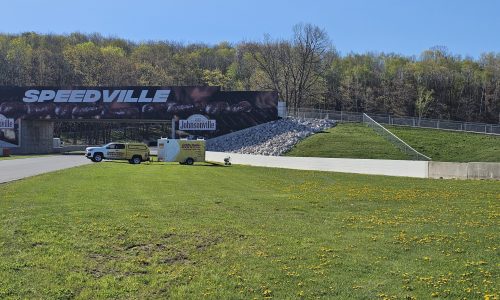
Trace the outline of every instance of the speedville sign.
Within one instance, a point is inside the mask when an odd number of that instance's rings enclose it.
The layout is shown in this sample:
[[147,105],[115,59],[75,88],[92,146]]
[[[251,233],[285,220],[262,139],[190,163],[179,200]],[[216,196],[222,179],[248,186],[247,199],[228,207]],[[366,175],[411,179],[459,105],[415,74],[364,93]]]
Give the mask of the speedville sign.
[[201,131],[207,131],[216,130],[216,120],[212,119],[208,119],[208,118],[204,116],[199,114],[194,114],[196,115],[192,115],[185,120],[179,120],[179,130],[194,131],[196,130]]
[[14,124],[15,122],[13,118],[7,118],[4,116],[0,114],[0,129],[14,129]]
[[51,90],[45,89],[41,90],[35,89],[31,89],[26,91],[23,98],[23,102],[29,103],[38,102],[73,103],[92,103],[100,101],[105,103],[109,103],[114,101],[118,102],[133,103],[146,103],[150,102],[155,103],[166,103],[170,93],[170,90],[164,90],[158,89],[152,93],[147,89],[140,90],[140,95],[133,97],[135,90],[131,89],[108,89],[98,90],[92,89],[70,90]]

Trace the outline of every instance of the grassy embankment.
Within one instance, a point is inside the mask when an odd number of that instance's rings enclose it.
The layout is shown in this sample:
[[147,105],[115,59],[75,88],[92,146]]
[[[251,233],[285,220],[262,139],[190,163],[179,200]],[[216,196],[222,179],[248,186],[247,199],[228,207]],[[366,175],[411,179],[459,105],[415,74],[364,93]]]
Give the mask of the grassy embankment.
[[150,299],[155,298],[195,299],[204,297],[215,299],[289,298],[383,299],[428,299],[432,296],[475,299],[499,292],[498,268],[500,201],[500,181],[476,181],[430,180],[235,166],[189,166],[154,164],[131,165],[120,162],[106,162],[43,175],[0,186],[0,298],[81,298],[85,299],[102,298]]
[[290,151],[285,155],[289,156],[312,157],[358,158],[371,159],[409,159],[411,158],[380,136],[372,129],[363,124],[357,123],[339,123],[338,125],[324,132],[318,133],[301,141]]
[[500,162],[500,136],[488,135],[475,133],[457,132],[440,130],[393,126],[386,126],[386,128],[410,145],[418,151],[430,157],[435,161],[464,162]]
[[[500,162],[500,137],[489,135],[407,127],[385,126],[393,133],[418,151],[430,157],[435,161],[466,162],[480,161],[487,162]],[[409,159],[405,154],[378,135],[371,129],[365,125],[357,123],[341,123],[323,133],[316,134],[300,142],[286,155],[291,156],[318,157],[359,158],[384,159]]]

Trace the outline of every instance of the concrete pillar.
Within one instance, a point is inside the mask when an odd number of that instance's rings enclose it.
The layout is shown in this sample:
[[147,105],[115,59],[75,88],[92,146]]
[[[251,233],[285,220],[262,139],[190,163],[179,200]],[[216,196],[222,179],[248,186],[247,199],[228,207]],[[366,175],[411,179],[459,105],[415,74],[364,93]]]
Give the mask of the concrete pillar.
[[54,122],[49,121],[31,120],[21,120],[20,147],[13,149],[13,153],[20,154],[44,154],[53,152],[53,141],[52,143],[54,127]]

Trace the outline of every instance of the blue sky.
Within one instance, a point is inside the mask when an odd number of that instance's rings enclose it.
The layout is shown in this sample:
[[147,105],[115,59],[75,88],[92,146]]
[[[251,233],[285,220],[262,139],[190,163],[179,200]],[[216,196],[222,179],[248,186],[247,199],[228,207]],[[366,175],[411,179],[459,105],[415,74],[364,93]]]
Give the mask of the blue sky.
[[223,41],[234,43],[245,40],[262,41],[265,32],[276,38],[290,38],[293,24],[301,22],[314,24],[326,30],[336,48],[343,54],[351,52],[362,53],[369,51],[380,52],[393,52],[408,55],[416,55],[433,46],[446,46],[452,53],[477,57],[484,52],[500,52],[500,0],[353,0],[337,1],[291,0],[243,1],[216,0],[208,1],[182,0],[174,1],[144,0],[140,1],[116,0],[1,0],[0,33],[18,33],[28,31],[63,34],[77,31],[87,33],[97,32],[107,36],[115,36],[139,42],[151,40],[170,40],[182,42],[201,42],[213,44]]

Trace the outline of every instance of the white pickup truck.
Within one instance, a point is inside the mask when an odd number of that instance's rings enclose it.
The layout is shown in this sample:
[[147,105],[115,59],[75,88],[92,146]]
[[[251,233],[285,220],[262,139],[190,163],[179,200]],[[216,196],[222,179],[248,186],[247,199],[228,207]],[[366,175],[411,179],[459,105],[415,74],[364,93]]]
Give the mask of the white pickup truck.
[[140,143],[110,143],[100,147],[87,147],[85,157],[90,159],[94,162],[100,162],[104,159],[117,160],[127,160],[133,164],[139,164],[143,161],[149,161],[150,157],[150,151],[148,147],[144,144]]

